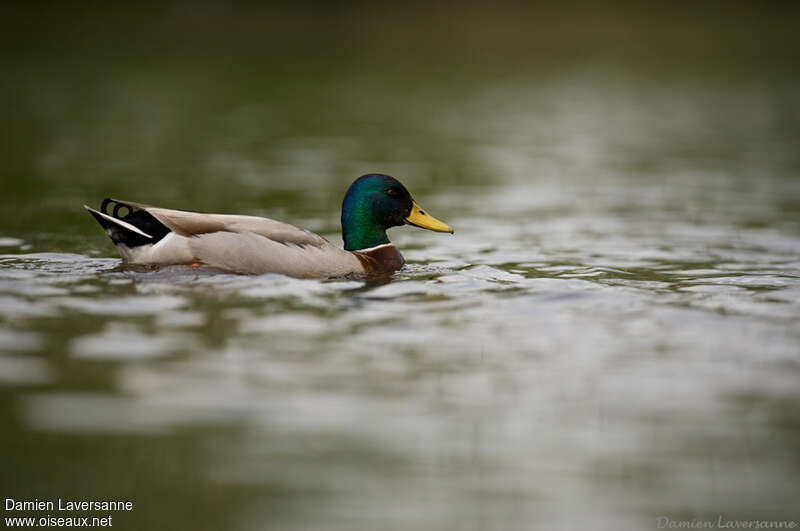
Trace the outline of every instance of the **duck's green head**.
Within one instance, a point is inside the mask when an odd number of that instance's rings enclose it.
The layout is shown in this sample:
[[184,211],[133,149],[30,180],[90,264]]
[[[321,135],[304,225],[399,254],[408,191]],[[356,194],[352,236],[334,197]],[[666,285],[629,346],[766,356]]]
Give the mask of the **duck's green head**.
[[357,179],[349,188],[343,200],[341,219],[345,250],[353,251],[390,243],[385,232],[388,228],[405,224],[409,224],[439,232],[454,232],[449,226],[434,218],[418,207],[405,187],[397,180],[387,175],[379,174],[368,174]]

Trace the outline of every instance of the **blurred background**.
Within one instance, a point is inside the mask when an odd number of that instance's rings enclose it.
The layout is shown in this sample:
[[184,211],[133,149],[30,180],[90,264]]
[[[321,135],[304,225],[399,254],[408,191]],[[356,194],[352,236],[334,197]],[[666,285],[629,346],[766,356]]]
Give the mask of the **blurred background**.
[[[0,13],[0,183],[0,497],[131,499],[135,510],[114,517],[121,529],[654,529],[659,518],[796,520],[800,480],[800,90],[800,18],[791,2],[425,3],[340,2],[239,2],[10,2]],[[121,269],[115,249],[82,207],[110,196],[175,208],[271,216],[318,232],[339,245],[340,200],[351,181],[369,171],[399,177],[421,205],[455,228],[454,237],[403,228],[389,231],[410,265],[387,283],[294,280],[272,275],[247,277],[208,271]]]

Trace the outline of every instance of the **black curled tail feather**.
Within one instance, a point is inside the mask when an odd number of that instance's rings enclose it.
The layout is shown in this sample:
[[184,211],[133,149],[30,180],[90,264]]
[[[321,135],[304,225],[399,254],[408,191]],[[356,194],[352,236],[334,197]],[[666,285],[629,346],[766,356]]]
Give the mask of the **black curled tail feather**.
[[106,231],[114,244],[123,244],[130,248],[146,245],[153,245],[170,233],[169,229],[148,212],[139,206],[110,198],[105,198],[101,203],[99,212],[87,207],[89,211]]

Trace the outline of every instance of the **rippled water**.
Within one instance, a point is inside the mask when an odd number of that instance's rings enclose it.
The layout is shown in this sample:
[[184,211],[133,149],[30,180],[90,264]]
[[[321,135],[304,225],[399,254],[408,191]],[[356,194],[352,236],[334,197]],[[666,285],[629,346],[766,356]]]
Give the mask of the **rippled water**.
[[[185,93],[201,69],[187,64],[168,75],[170,60],[91,74],[73,65],[21,68],[17,85],[2,89],[24,102],[6,119],[22,136],[4,144],[4,181],[14,193],[2,196],[0,247],[0,408],[3,497],[132,499],[136,510],[116,517],[122,529],[655,529],[657,517],[800,520],[800,325],[800,112],[793,76],[729,76],[727,71],[658,74],[601,62],[504,76],[468,71],[445,77],[324,71],[310,88],[303,72],[281,71],[280,78],[234,66],[224,72],[236,83],[224,91],[214,78]],[[277,275],[240,276],[200,267],[131,268],[122,266],[111,244],[81,206],[109,195],[172,207],[266,215],[314,230],[337,243],[340,198],[351,179],[370,171],[390,172],[404,182],[421,205],[456,229],[453,237],[405,227],[389,231],[409,266],[383,282],[295,280]],[[69,86],[85,82],[97,99],[91,106]]]

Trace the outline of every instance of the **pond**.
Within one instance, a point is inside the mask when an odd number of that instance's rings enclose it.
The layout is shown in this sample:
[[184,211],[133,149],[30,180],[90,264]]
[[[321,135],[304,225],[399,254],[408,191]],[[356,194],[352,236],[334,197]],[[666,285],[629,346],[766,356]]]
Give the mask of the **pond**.
[[[549,54],[534,47],[560,42],[555,28],[541,23],[535,36],[498,30],[524,26],[511,15],[494,13],[486,25],[474,6],[458,17],[477,42],[451,28],[443,42],[430,38],[424,22],[445,24],[446,12],[425,16],[346,6],[314,17],[307,41],[296,34],[311,15],[286,8],[228,10],[208,6],[194,13],[174,7],[153,13],[77,14],[71,30],[53,13],[42,15],[18,8],[18,20],[42,22],[36,35],[56,33],[51,43],[15,34],[23,52],[3,51],[13,73],[0,92],[7,105],[1,134],[0,263],[0,486],[5,498],[131,500],[132,511],[111,513],[122,529],[651,529],[661,516],[674,520],[796,520],[800,485],[800,97],[783,27],[781,14],[735,13],[708,36],[681,18],[628,37],[652,51],[634,50],[615,32],[596,31]],[[372,171],[400,178],[420,204],[456,230],[454,236],[400,226],[388,233],[408,261],[405,269],[382,281],[292,279],[278,275],[238,276],[204,267],[124,267],[107,237],[83,208],[109,196],[174,208],[267,216],[312,230],[340,246],[339,208],[349,182]],[[379,44],[353,30],[363,26],[388,28]],[[606,13],[597,26],[642,22],[645,13],[621,21]],[[156,21],[139,41],[126,40],[152,16]],[[677,26],[687,33],[674,50],[668,45]],[[745,19],[753,23],[753,35],[734,32]],[[173,25],[189,28],[176,44]],[[44,516],[44,512],[7,511],[3,514]]]

